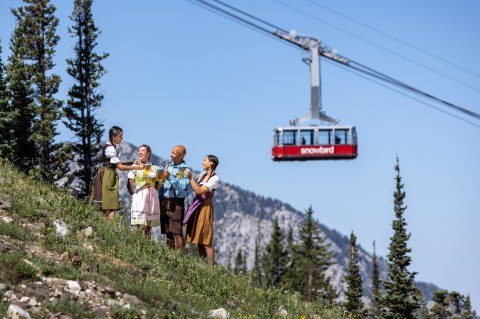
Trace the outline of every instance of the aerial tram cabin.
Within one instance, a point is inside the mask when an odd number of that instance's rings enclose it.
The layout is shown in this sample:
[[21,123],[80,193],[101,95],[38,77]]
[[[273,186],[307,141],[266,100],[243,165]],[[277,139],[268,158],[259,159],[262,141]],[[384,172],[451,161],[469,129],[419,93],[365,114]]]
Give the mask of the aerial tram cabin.
[[[356,128],[352,126],[339,125],[337,120],[328,116],[321,110],[320,89],[319,54],[323,55],[340,63],[347,64],[348,60],[331,52],[327,51],[321,47],[319,41],[313,38],[298,36],[294,33],[287,34],[278,30],[273,33],[281,38],[290,42],[310,52],[310,57],[303,60],[310,65],[311,87],[311,108],[309,113],[299,118],[290,121],[290,126],[286,127],[277,127],[273,132],[272,161],[287,161],[355,159],[357,157],[358,146]],[[320,125],[300,126],[299,124],[311,120],[316,120],[320,121]]]
[[328,125],[322,126],[281,127],[274,129],[273,136],[272,158],[274,161],[315,160],[322,160],[355,159],[357,156],[357,136],[355,126],[334,126]]

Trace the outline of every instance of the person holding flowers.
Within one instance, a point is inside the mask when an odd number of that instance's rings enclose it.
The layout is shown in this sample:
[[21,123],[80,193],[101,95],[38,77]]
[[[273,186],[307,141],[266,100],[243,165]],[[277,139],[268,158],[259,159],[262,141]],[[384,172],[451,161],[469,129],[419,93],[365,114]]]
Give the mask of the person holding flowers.
[[139,147],[137,152],[138,158],[135,163],[145,166],[143,169],[132,170],[128,172],[128,182],[127,186],[129,192],[132,196],[131,212],[130,225],[143,229],[146,236],[151,237],[151,231],[153,227],[160,225],[160,205],[158,195],[158,191],[161,186],[162,180],[157,178],[157,166],[149,162],[152,153],[150,146],[144,144]]

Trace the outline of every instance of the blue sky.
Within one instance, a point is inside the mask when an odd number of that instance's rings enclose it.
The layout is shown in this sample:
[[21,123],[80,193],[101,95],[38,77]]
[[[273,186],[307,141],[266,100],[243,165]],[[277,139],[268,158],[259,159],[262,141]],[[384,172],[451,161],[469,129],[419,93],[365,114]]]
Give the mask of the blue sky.
[[[111,56],[103,63],[108,71],[100,83],[106,98],[98,114],[107,129],[113,125],[122,126],[126,140],[135,144],[149,143],[155,153],[167,159],[174,144],[184,144],[187,148],[187,163],[199,170],[205,154],[216,154],[220,160],[218,171],[223,180],[264,196],[280,199],[303,211],[311,205],[318,221],[346,235],[353,231],[364,248],[372,253],[372,242],[376,240],[377,254],[386,256],[392,232],[395,157],[399,157],[408,207],[406,212],[413,262],[409,270],[418,272],[417,279],[471,296],[474,309],[480,311],[480,278],[477,271],[480,258],[478,231],[480,224],[480,147],[480,121],[471,119],[475,126],[445,114],[322,59],[321,74],[323,110],[342,124],[356,126],[359,138],[359,157],[353,161],[275,163],[270,158],[273,129],[309,111],[310,83],[308,66],[301,61],[303,53],[282,41],[264,35],[184,1],[156,1],[96,0],[93,7],[95,20],[102,33],[98,40],[98,52],[107,51]],[[295,29],[298,34],[314,37],[340,54],[443,99],[480,113],[480,45],[478,41],[480,2],[472,0],[448,1],[400,1],[267,0],[263,1],[232,1],[228,3],[288,30]],[[58,9],[60,42],[57,49],[55,72],[64,78],[59,98],[66,99],[66,92],[71,82],[65,72],[65,58],[72,56],[73,41],[66,32],[74,1],[51,1]],[[4,63],[9,55],[8,40],[15,24],[9,8],[22,4],[17,0],[2,0],[0,4],[0,32]],[[69,140],[72,136],[60,126],[61,139]]]

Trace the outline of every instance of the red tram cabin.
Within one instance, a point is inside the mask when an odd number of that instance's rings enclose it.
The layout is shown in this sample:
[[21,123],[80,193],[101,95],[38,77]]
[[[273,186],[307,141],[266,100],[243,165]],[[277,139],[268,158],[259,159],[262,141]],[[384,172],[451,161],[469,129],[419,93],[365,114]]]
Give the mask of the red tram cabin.
[[308,126],[304,127],[281,127],[274,129],[273,136],[272,159],[275,161],[314,160],[355,159],[358,155],[357,150],[358,150],[356,130],[354,126]]

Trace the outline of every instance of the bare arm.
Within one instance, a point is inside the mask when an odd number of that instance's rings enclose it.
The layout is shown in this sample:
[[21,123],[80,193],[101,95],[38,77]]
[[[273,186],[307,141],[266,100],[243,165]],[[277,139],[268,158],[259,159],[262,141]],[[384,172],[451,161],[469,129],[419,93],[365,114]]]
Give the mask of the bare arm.
[[136,170],[140,170],[144,169],[145,165],[143,164],[137,165],[139,164],[127,165],[125,164],[127,163],[116,163],[115,165],[117,169],[122,170],[120,171]]
[[207,186],[198,184],[193,177],[192,173],[190,170],[186,170],[186,176],[190,179],[190,183],[192,187],[192,188],[197,195],[201,195],[206,194],[209,190]]
[[128,179],[127,186],[128,190],[131,196],[132,195],[134,194],[133,185],[133,181],[132,179]]

